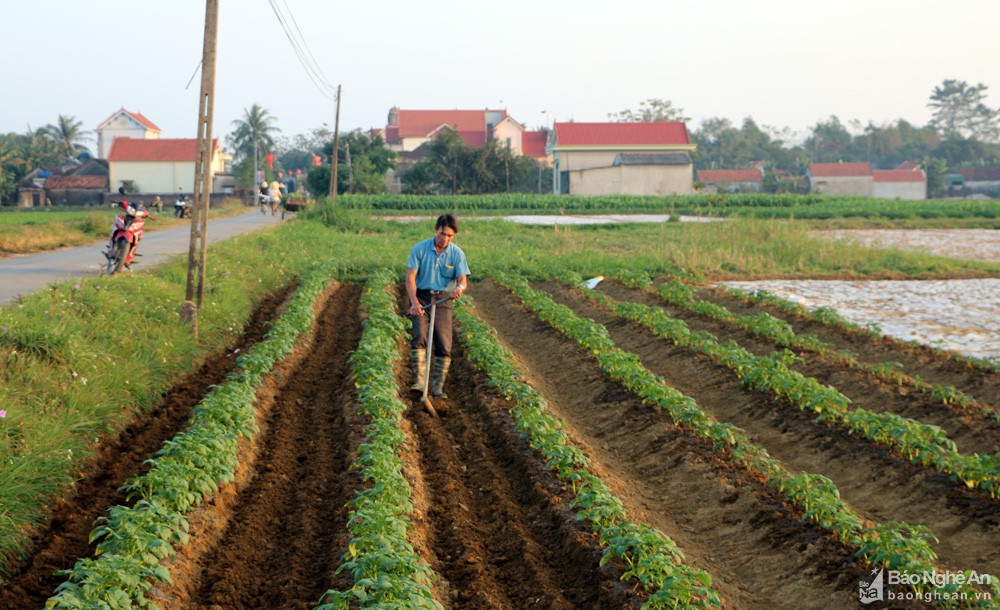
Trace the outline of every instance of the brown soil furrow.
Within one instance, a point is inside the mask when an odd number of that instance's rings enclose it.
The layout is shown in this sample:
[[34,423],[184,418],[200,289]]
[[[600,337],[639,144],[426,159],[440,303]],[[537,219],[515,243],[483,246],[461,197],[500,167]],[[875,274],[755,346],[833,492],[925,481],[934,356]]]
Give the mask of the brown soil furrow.
[[563,420],[574,443],[582,447],[591,459],[591,468],[619,495],[632,520],[649,523],[675,540],[686,555],[689,563],[710,573],[727,608],[807,608],[848,607],[856,604],[856,579],[861,572],[850,551],[817,529],[805,524],[762,485],[730,467],[707,446],[672,425],[664,414],[651,411],[610,381],[578,347],[522,308],[517,300],[504,289],[486,280],[473,288],[477,311],[527,369],[529,380],[545,397],[553,414]]
[[769,305],[748,304],[720,289],[701,289],[698,294],[699,298],[723,305],[737,315],[753,315],[761,310],[788,322],[797,333],[810,333],[840,349],[857,354],[860,360],[874,364],[885,362],[899,362],[907,374],[918,376],[928,382],[945,386],[952,385],[978,401],[1000,409],[1000,374],[965,365],[958,361],[952,360],[924,346],[912,345],[886,337],[875,339],[810,320],[801,318]]
[[[848,368],[809,352],[800,352],[804,360],[789,367],[804,375],[817,378],[821,383],[833,386],[852,401],[855,407],[863,408],[876,412],[890,412],[922,422],[942,427],[963,453],[994,453],[1000,450],[1000,423],[986,418],[958,413],[930,397],[911,388],[887,385],[860,371]],[[702,330],[712,333],[722,342],[731,339],[756,355],[766,355],[782,348],[778,345],[730,323],[714,320],[666,303],[657,297],[646,292],[630,289],[614,281],[601,283],[599,289],[616,299],[638,302],[663,308],[672,317],[684,320],[693,331]]]
[[642,328],[594,306],[573,290],[550,283],[551,297],[582,315],[604,324],[619,347],[639,355],[644,365],[680,391],[695,399],[700,406],[720,420],[731,423],[745,430],[774,457],[791,469],[826,475],[834,482],[847,502],[875,521],[901,520],[913,524],[926,524],[942,540],[934,547],[945,566],[1000,574],[1000,550],[994,542],[1000,532],[1000,506],[970,494],[944,475],[919,467],[891,454],[869,441],[853,437],[841,430],[817,423],[797,409],[768,395],[743,389],[735,374],[695,352],[677,347]]
[[[461,347],[455,344],[452,374],[447,385],[449,398],[434,401],[443,414],[438,420],[430,417],[415,403],[406,415],[416,435],[429,522],[416,530],[429,539],[426,546],[434,551],[430,564],[445,582],[443,603],[450,608],[615,608],[632,607],[610,569],[599,567],[599,555],[589,535],[578,528],[564,501],[538,481],[545,476],[517,435],[496,399],[483,391],[483,383],[463,356]],[[408,371],[400,381],[401,387],[410,383]]]
[[198,584],[198,594],[187,601],[187,608],[313,608],[327,588],[345,583],[333,581],[333,574],[345,549],[347,512],[345,504],[355,489],[350,467],[357,441],[351,430],[351,414],[357,399],[347,358],[358,343],[362,330],[359,308],[360,285],[344,285],[333,295],[318,318],[315,339],[308,356],[294,372],[273,403],[254,477],[235,504],[228,528],[216,546],[199,558],[200,572],[192,576]]
[[278,309],[295,287],[291,284],[263,298],[244,329],[244,335],[232,346],[207,358],[198,370],[163,393],[161,401],[151,411],[138,415],[115,437],[103,440],[83,469],[82,477],[74,486],[71,494],[57,500],[48,526],[34,537],[35,550],[19,570],[14,571],[6,585],[0,591],[0,609],[39,609],[66,577],[56,572],[71,568],[78,559],[93,555],[94,547],[87,541],[96,519],[111,507],[125,502],[125,496],[118,488],[127,480],[148,470],[144,462],[168,440],[185,428],[196,404],[202,400],[212,385],[220,384],[235,366],[235,351],[245,351],[262,339]]
[[449,600],[453,608],[623,608],[620,594],[613,594],[614,577],[600,571],[597,555],[588,542],[575,539],[581,533],[566,523],[572,518],[558,508],[533,479],[533,468],[513,434],[502,430],[497,414],[473,394],[472,371],[457,347],[448,399],[435,401],[443,416],[433,420],[416,405],[407,414],[419,437],[421,466],[429,497],[430,545],[436,556],[431,566],[448,582]]

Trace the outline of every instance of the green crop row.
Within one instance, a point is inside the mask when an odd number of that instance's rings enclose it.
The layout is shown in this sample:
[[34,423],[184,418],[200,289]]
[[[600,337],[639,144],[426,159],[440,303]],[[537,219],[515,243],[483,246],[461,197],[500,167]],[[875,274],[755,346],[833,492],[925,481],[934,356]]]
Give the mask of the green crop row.
[[[767,304],[788,312],[797,317],[814,321],[852,333],[872,338],[882,337],[882,332],[877,324],[870,324],[863,327],[846,320],[833,309],[828,307],[821,307],[810,310],[802,305],[777,296],[765,290],[746,291],[728,287],[724,287],[727,293],[745,302]],[[951,359],[969,366],[1000,372],[1000,360],[989,358],[978,358],[947,352],[938,348],[930,347],[937,353],[946,355]]]
[[[725,307],[696,298],[696,289],[676,279],[669,279],[657,288],[656,293],[669,303],[720,321],[732,323],[756,335],[770,340],[784,347],[809,351],[849,368],[858,370],[890,384],[909,386],[939,402],[960,412],[971,413],[1000,421],[1000,411],[988,405],[982,404],[953,386],[943,386],[926,382],[918,376],[909,375],[889,363],[874,365],[859,360],[856,354],[840,350],[810,334],[797,334],[790,324],[763,311],[754,316],[742,316],[734,314]],[[622,281],[635,287],[642,286],[625,277]]]
[[[495,278],[510,290],[545,322],[575,341],[594,358],[605,373],[646,404],[665,411],[677,425],[712,443],[714,448],[727,454],[731,462],[744,469],[759,474],[768,485],[776,489],[793,505],[803,511],[805,518],[835,535],[872,566],[881,566],[909,573],[934,573],[936,556],[929,542],[936,539],[928,528],[895,521],[875,524],[863,518],[840,498],[840,493],[832,481],[822,475],[803,473],[793,476],[763,448],[752,443],[744,431],[730,424],[718,422],[698,406],[694,400],[671,387],[643,366],[638,356],[617,347],[602,324],[576,315],[570,308],[555,303],[545,294],[531,288],[523,278],[506,275]],[[936,591],[955,593],[966,592],[971,600],[979,598],[968,586],[949,583]],[[991,577],[994,598],[1000,598],[1000,579]],[[978,607],[1000,607],[992,602],[980,601]]]
[[44,607],[61,610],[101,608],[107,610],[158,607],[147,596],[155,581],[170,581],[169,572],[160,562],[174,555],[174,546],[188,543],[188,514],[225,483],[233,480],[237,463],[237,448],[240,438],[251,438],[257,431],[255,401],[257,389],[274,366],[290,354],[297,339],[311,329],[314,316],[314,303],[330,282],[334,271],[330,268],[322,268],[305,279],[290,300],[288,308],[264,339],[237,359],[237,366],[223,385],[215,387],[195,408],[189,428],[166,443],[153,459],[148,473],[131,479],[122,488],[135,505],[113,507],[107,516],[100,518],[90,537],[91,542],[98,541],[95,557],[79,559],[72,569],[65,571],[68,580],[60,585]]
[[995,201],[903,201],[862,197],[780,194],[735,194],[651,196],[612,195],[608,196],[545,195],[510,193],[479,195],[454,195],[446,198],[411,195],[348,195],[340,199],[340,204],[350,208],[380,211],[431,211],[439,213],[443,208],[466,214],[473,212],[605,212],[609,213],[638,212],[779,218],[822,219],[852,217],[901,219],[912,218],[1000,218],[1000,204]]
[[767,357],[757,356],[731,341],[720,344],[715,336],[705,331],[691,332],[684,321],[670,317],[662,308],[652,308],[639,303],[616,302],[606,295],[584,290],[587,294],[618,315],[648,327],[656,334],[680,346],[698,351],[732,370],[746,387],[770,393],[785,399],[798,409],[816,414],[818,420],[865,437],[900,454],[916,464],[931,467],[960,481],[970,488],[978,488],[994,499],[1000,495],[1000,455],[959,454],[956,445],[939,426],[921,423],[892,413],[876,413],[866,409],[849,407],[851,400],[835,389],[790,369],[782,359],[795,358],[787,349]]
[[653,592],[643,608],[718,608],[721,604],[718,593],[712,588],[710,575],[685,564],[683,552],[669,537],[647,525],[628,522],[622,503],[601,480],[587,469],[588,460],[578,448],[570,444],[559,420],[548,413],[545,401],[535,389],[524,382],[510,351],[500,345],[488,326],[464,307],[458,307],[456,315],[461,324],[457,329],[474,365],[486,374],[489,384],[516,404],[512,412],[518,430],[543,457],[547,467],[572,488],[575,498],[570,502],[579,519],[587,522],[604,548],[601,566],[616,558],[628,566],[620,578],[636,580],[644,590]]
[[348,504],[352,509],[347,526],[353,537],[337,571],[350,570],[355,584],[347,591],[330,590],[325,593],[317,610],[328,610],[354,608],[443,608],[432,596],[429,584],[434,575],[427,563],[419,558],[407,538],[413,506],[410,487],[403,474],[403,464],[400,454],[406,438],[399,425],[407,406],[399,400],[393,364],[399,358],[399,342],[406,328],[405,319],[396,314],[394,298],[387,289],[397,280],[389,270],[380,270],[370,276],[362,300],[367,317],[359,347],[350,357],[358,390],[361,413],[368,418],[365,434],[367,441],[360,446],[355,464],[366,484]]

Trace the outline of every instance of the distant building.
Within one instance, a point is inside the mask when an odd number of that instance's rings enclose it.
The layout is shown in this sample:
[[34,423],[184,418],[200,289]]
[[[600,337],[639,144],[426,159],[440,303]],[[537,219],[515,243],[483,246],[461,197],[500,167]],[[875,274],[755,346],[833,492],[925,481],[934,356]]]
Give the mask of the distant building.
[[919,169],[896,169],[892,170],[873,170],[873,196],[877,198],[911,200],[925,200],[927,196],[927,184],[925,172]]
[[98,159],[108,159],[115,140],[119,138],[146,139],[159,139],[162,131],[151,121],[138,112],[132,112],[121,108],[100,124],[97,129],[98,147]]
[[690,155],[695,149],[685,124],[681,122],[622,123],[592,123],[556,122],[548,149],[553,154],[553,189],[555,193],[586,195],[604,195],[619,194],[652,195],[689,194],[693,192],[693,167]]
[[49,205],[77,205],[98,204],[102,202],[104,193],[108,190],[108,161],[97,159],[89,159],[82,163],[70,163],[55,167],[37,167],[24,176],[17,184],[17,206],[22,207],[31,207]]
[[832,195],[874,196],[874,178],[870,164],[866,163],[811,163],[807,172],[811,192]]
[[[190,193],[195,182],[196,139],[162,139],[148,140],[120,138],[115,141],[109,157],[109,181],[111,190],[116,190],[127,181],[132,183],[140,193],[173,194]],[[223,152],[217,139],[213,139],[210,167],[213,176],[211,193],[232,192],[235,182],[229,168],[231,157]]]
[[370,131],[371,137],[381,137],[389,148],[397,152],[397,169],[387,172],[386,185],[389,193],[399,193],[402,186],[400,178],[405,171],[426,154],[426,146],[446,130],[456,133],[467,147],[476,148],[485,146],[488,142],[495,141],[502,147],[509,149],[514,156],[530,156],[546,166],[551,165],[551,157],[545,150],[547,131],[529,131],[519,122],[508,115],[506,109],[460,110],[416,110],[394,107],[388,112],[387,125],[383,128],[375,128]]
[[698,182],[719,192],[758,192],[762,191],[763,177],[762,169],[716,169],[714,170],[701,170],[697,172]]
[[503,144],[509,144],[514,153],[520,155],[522,126],[508,116],[506,110],[410,110],[393,107],[389,112],[387,126],[381,130],[374,130],[373,135],[381,136],[389,148],[397,152],[411,152],[434,139],[441,131],[448,130],[456,132],[466,145],[472,147],[483,147],[489,139],[498,139]]
[[962,167],[955,169],[956,173],[962,176],[964,182],[962,191],[968,195],[985,195],[994,198],[1000,198],[1000,167]]

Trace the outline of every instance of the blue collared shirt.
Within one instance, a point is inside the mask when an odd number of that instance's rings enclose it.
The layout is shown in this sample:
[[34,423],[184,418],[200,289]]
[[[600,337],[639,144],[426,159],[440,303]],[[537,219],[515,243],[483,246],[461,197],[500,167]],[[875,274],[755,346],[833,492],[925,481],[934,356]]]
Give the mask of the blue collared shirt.
[[436,251],[434,243],[434,237],[419,242],[413,247],[409,256],[407,265],[408,269],[417,269],[416,286],[418,290],[444,291],[448,289],[448,285],[462,275],[469,275],[469,270],[464,252],[455,243],[449,243],[440,255]]

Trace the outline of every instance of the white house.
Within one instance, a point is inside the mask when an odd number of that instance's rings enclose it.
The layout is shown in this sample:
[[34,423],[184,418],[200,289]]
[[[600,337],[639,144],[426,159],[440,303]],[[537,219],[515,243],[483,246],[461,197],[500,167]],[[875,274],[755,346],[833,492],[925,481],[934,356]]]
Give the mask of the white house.
[[718,191],[727,192],[761,192],[763,182],[763,169],[757,169],[727,169],[701,170],[697,172],[699,182]]
[[870,163],[811,163],[807,172],[811,192],[832,195],[850,195],[872,197],[874,190],[874,178]]
[[151,121],[138,112],[131,112],[122,108],[100,124],[97,129],[98,145],[98,159],[108,159],[115,140],[119,138],[148,139],[159,139],[162,131]]
[[[115,141],[109,156],[109,189],[116,190],[127,181],[131,181],[140,193],[174,194],[181,193],[191,193],[193,189],[197,139],[159,139],[151,140],[120,138]],[[213,139],[212,147],[211,171],[213,176],[211,193],[232,191],[232,176],[227,173],[227,164],[232,158],[223,152],[217,139]]]
[[911,200],[925,200],[927,196],[926,176],[923,170],[917,169],[896,169],[892,170],[873,170],[873,196],[877,198]]
[[555,193],[586,195],[607,195],[618,194],[653,195],[689,194],[693,192],[693,166],[690,155],[695,149],[685,124],[680,122],[620,123],[594,123],[556,122],[548,149],[553,156],[553,189]]

